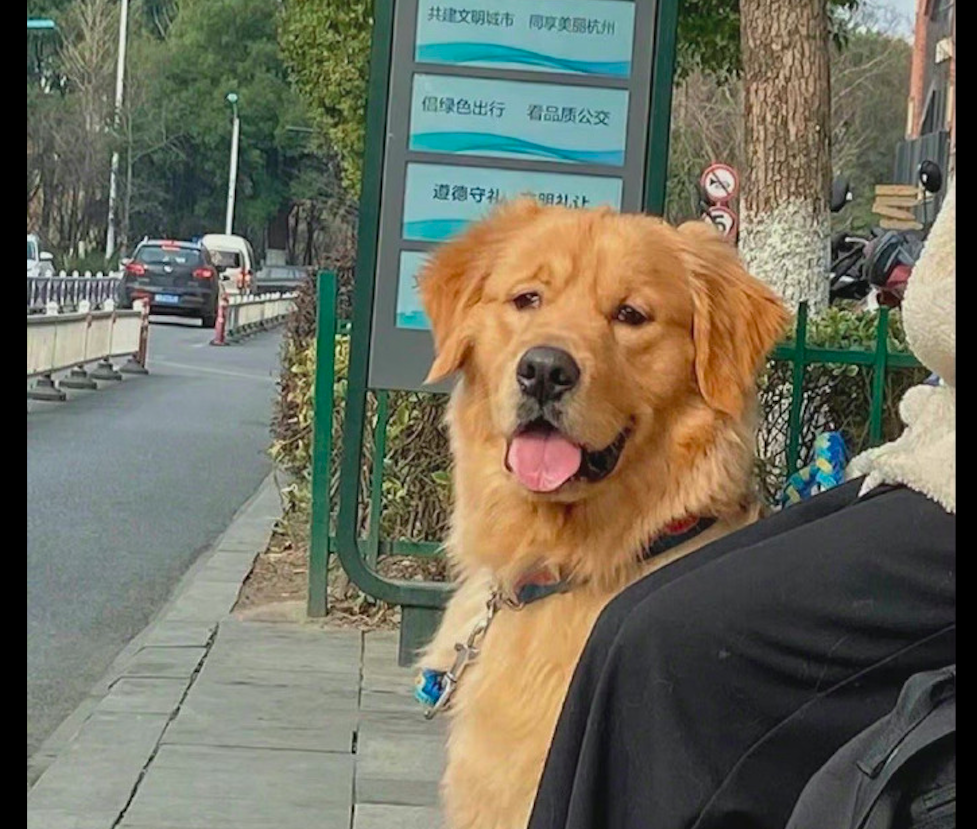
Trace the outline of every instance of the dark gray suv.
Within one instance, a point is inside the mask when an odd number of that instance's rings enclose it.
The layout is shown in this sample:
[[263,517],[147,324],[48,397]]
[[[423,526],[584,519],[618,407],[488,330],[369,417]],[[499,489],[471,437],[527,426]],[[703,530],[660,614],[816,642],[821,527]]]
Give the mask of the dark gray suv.
[[213,328],[216,322],[219,290],[216,269],[206,248],[197,243],[167,240],[144,240],[137,247],[132,257],[124,266],[119,299],[122,307],[130,308],[136,299],[149,299],[151,313],[193,317],[200,317],[205,328]]

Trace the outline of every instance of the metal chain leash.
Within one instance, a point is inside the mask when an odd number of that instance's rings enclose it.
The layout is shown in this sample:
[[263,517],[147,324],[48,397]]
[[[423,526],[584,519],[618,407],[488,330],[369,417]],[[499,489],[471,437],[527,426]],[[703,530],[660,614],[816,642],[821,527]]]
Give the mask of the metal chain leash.
[[507,606],[516,610],[521,609],[521,604],[505,597],[500,589],[495,588],[486,604],[486,613],[475,625],[464,644],[460,642],[455,643],[456,657],[451,669],[443,675],[440,697],[425,713],[425,719],[431,719],[447,707],[462,675],[469,666],[476,662],[480,652],[481,643],[500,607]]

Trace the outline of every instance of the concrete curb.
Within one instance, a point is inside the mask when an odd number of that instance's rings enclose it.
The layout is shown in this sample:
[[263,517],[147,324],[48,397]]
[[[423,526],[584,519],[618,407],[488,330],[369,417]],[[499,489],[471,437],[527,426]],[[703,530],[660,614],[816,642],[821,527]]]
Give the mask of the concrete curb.
[[[83,701],[38,748],[28,763],[28,792],[71,743],[117,682],[125,676],[139,675],[138,663],[141,656],[176,649],[201,649],[200,663],[220,620],[226,617],[236,602],[241,586],[251,571],[255,558],[268,544],[275,522],[281,515],[279,488],[273,471],[238,511],[227,528],[209,549],[199,556],[174,589],[171,596],[146,627],[118,655],[104,676],[97,682]],[[192,675],[186,675],[187,687],[192,680]]]

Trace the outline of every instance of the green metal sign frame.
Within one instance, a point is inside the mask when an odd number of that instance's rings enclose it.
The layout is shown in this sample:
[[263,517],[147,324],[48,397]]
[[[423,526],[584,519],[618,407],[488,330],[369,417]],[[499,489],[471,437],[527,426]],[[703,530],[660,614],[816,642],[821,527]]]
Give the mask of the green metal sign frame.
[[[365,592],[375,598],[402,606],[401,661],[408,660],[412,649],[430,634],[450,592],[450,584],[392,580],[381,576],[363,556],[363,545],[357,540],[364,436],[366,427],[370,337],[374,302],[384,145],[389,90],[395,0],[375,0],[366,121],[366,136],[358,229],[358,242],[341,461],[339,475],[336,551],[349,579]],[[678,0],[657,0],[654,50],[645,171],[644,209],[660,216],[664,209]],[[328,490],[328,455],[322,460],[319,453],[328,452],[332,423],[331,387],[327,393],[317,393],[314,420],[314,463],[319,474],[313,478],[313,503],[326,497]],[[329,285],[334,282],[320,280],[319,375],[328,360],[322,349],[332,348],[334,333],[334,310],[324,308],[322,303],[334,301],[334,286],[330,297]],[[328,510],[313,510],[312,546],[319,568],[328,554]],[[324,596],[313,601],[310,589],[310,615],[321,615],[326,610]]]

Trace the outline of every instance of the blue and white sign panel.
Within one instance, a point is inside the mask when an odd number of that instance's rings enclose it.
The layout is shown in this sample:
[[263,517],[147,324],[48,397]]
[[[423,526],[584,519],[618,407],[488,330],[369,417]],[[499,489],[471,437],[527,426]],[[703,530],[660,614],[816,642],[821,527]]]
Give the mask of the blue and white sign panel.
[[423,331],[430,330],[430,324],[420,302],[416,289],[416,282],[418,274],[428,254],[423,252],[413,251],[402,251],[400,256],[397,297],[396,322],[398,328]]
[[656,0],[394,0],[394,20],[370,357],[370,385],[375,388],[420,389],[433,356],[429,323],[417,297],[417,277],[424,262],[436,245],[455,236],[504,200],[527,194],[543,203],[582,209],[605,205],[624,210],[642,209]]
[[635,9],[634,3],[620,0],[566,0],[560,3],[532,2],[528,0],[472,0],[456,5],[435,0],[420,0],[418,6],[415,51],[415,62],[480,67],[502,68],[628,78],[631,70]]
[[404,198],[402,235],[405,240],[440,242],[463,230],[468,223],[482,217],[501,201],[525,195],[536,198],[540,203],[579,208],[588,208],[607,205],[620,210],[623,186],[620,178],[541,172],[528,172],[486,167],[467,167],[437,164],[409,163],[407,168]]
[[409,149],[415,151],[530,159],[544,161],[622,166],[625,158],[628,97],[627,90],[478,79],[425,74],[415,75],[410,116]]

